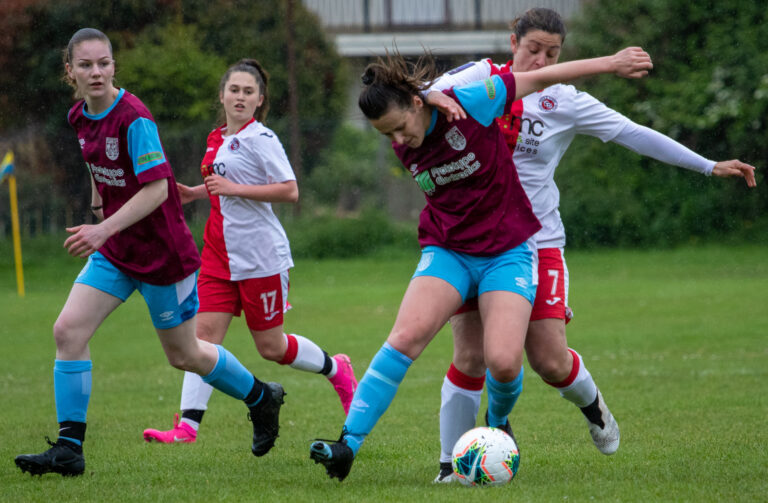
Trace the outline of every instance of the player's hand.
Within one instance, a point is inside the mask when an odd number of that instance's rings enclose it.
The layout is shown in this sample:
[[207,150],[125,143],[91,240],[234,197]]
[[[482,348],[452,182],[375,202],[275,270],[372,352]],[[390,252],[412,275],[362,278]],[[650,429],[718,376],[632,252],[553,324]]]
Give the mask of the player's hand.
[[229,180],[219,175],[213,175],[207,176],[204,180],[205,185],[209,193],[213,195],[226,196],[235,196],[237,185]]
[[72,235],[65,240],[64,245],[70,255],[77,257],[86,257],[92,254],[102,247],[109,237],[109,233],[103,225],[99,224],[95,225],[82,225],[70,228],[66,228],[66,231]]
[[180,200],[181,204],[187,204],[197,199],[196,194],[193,188],[177,182],[176,185],[180,195]]
[[616,75],[626,78],[641,78],[647,75],[649,70],[653,69],[653,65],[649,54],[639,47],[627,47],[617,53],[612,57]]
[[432,91],[427,95],[425,100],[427,104],[435,107],[446,116],[448,122],[452,122],[454,120],[466,119],[467,116],[465,110],[453,99],[441,92],[437,91]]
[[716,163],[713,169],[712,174],[719,177],[740,177],[745,178],[748,187],[756,187],[756,181],[754,173],[755,168],[738,160],[730,160]]

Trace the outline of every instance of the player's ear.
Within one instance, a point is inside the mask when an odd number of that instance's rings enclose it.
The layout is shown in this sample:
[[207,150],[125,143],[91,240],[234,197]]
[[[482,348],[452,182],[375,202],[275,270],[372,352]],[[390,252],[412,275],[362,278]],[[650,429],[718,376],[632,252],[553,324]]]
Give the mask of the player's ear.
[[412,106],[415,108],[422,108],[425,104],[424,100],[417,94],[412,96]]
[[511,51],[514,55],[517,51],[519,46],[519,42],[517,39],[516,34],[512,33],[510,36],[510,41]]

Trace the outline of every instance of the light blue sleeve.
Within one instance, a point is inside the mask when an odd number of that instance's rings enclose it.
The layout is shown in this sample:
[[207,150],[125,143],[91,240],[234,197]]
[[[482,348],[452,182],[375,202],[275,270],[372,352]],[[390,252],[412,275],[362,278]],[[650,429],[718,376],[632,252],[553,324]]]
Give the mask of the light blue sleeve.
[[503,115],[507,100],[507,88],[502,78],[498,75],[494,75],[481,81],[477,81],[460,87],[454,87],[453,90],[458,100],[467,113],[484,126],[489,126],[496,117]]
[[134,171],[137,176],[141,173],[158,165],[165,163],[166,161],[160,140],[156,124],[148,118],[138,118],[128,127],[127,140],[129,154],[132,160]]

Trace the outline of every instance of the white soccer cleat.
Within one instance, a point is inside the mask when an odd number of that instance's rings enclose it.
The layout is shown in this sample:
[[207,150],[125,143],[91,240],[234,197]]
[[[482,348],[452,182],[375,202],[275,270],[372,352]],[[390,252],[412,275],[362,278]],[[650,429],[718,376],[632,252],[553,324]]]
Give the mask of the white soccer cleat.
[[598,390],[596,401],[600,414],[599,423],[594,423],[585,415],[590,434],[597,449],[602,453],[609,456],[618,450],[620,442],[620,433],[618,425],[615,419],[607,407],[603,399],[601,392]]

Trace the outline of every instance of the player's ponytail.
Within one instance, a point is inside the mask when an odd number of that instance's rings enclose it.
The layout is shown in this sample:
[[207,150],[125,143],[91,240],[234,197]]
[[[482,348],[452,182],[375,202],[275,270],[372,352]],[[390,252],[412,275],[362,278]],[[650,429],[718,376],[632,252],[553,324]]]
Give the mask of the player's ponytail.
[[432,80],[437,77],[438,73],[434,58],[431,53],[427,51],[414,63],[408,63],[397,50],[393,55],[387,51],[385,58],[379,57],[376,62],[369,64],[361,77],[363,88],[359,97],[358,104],[364,115],[369,119],[374,120],[380,118],[393,106],[406,109],[411,106],[413,96],[418,95],[427,88]]

